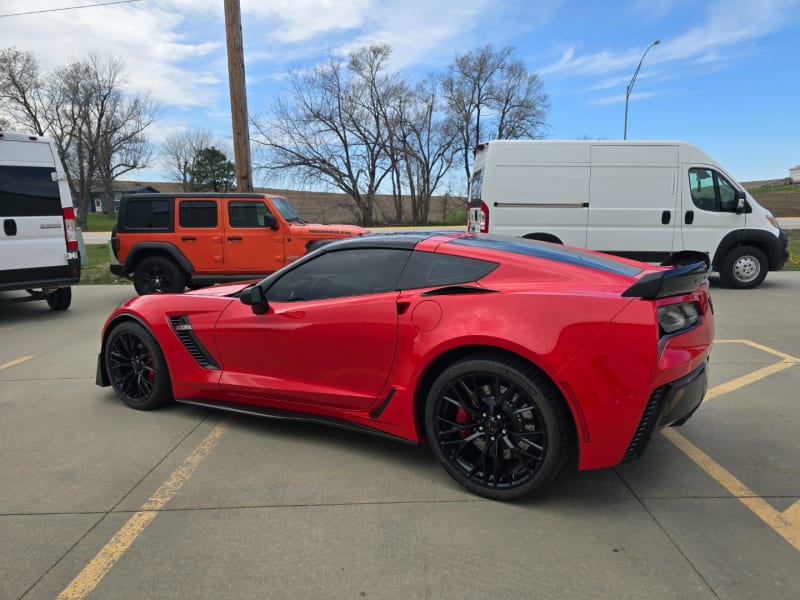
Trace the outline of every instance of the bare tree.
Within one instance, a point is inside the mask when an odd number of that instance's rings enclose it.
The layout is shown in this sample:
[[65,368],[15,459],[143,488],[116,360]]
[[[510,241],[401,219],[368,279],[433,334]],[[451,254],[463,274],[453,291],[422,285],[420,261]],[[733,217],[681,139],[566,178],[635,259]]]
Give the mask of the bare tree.
[[377,45],[352,53],[347,64],[333,58],[309,72],[295,71],[289,79],[291,91],[288,97],[278,99],[272,108],[270,117],[253,122],[260,139],[254,140],[268,149],[266,168],[270,170],[287,170],[300,180],[319,182],[338,189],[353,198],[352,210],[357,221],[366,226],[373,224],[376,196],[381,185],[392,172],[391,162],[387,153],[388,141],[385,125],[381,116],[392,90],[393,78],[384,75],[391,49],[385,45]]
[[38,60],[31,52],[23,52],[12,47],[0,51],[0,117],[5,123],[5,127],[16,127],[26,129],[40,136],[45,134],[46,124],[42,115],[44,102],[41,96],[42,85]]
[[197,159],[202,150],[213,147],[219,148],[221,144],[211,131],[203,129],[186,129],[172,134],[167,137],[162,147],[162,154],[168,163],[170,177],[175,181],[181,183],[183,191],[190,191],[192,184],[192,174],[195,169]]
[[[143,132],[156,119],[157,107],[147,94],[126,95],[122,91],[125,63],[114,59],[103,60],[95,56],[57,69],[43,79],[39,74],[38,63],[32,54],[9,49],[0,53],[0,92],[7,120],[40,134],[50,136],[56,141],[79,212],[81,226],[85,228],[92,188],[98,186],[110,193],[113,181],[123,173],[146,166],[152,149]],[[110,199],[107,193],[105,211],[110,209]]]
[[429,217],[431,199],[440,184],[447,174],[459,149],[458,140],[458,131],[445,118],[440,106],[438,87],[434,79],[429,79],[419,84],[412,95],[411,112],[402,119],[396,132],[402,149],[402,160],[398,164],[404,171],[411,207],[411,220],[414,225],[427,224]]
[[442,79],[442,87],[453,126],[457,128],[460,136],[462,160],[467,180],[470,176],[470,162],[474,147],[489,137],[500,138],[523,137],[541,137],[548,108],[548,97],[537,74],[528,73],[522,62],[511,58],[514,49],[510,47],[496,49],[489,44],[474,51],[457,56]]

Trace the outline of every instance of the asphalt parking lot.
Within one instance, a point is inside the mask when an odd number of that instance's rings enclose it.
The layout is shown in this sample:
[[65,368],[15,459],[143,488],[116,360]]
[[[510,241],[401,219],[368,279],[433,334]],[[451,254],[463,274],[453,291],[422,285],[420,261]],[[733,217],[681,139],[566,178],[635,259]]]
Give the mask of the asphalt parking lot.
[[7,303],[16,293],[0,293],[0,554],[0,599],[403,598],[800,599],[800,315],[800,273],[771,273],[760,289],[730,291],[711,278],[717,326],[708,400],[685,426],[656,435],[643,459],[607,471],[581,472],[569,467],[543,494],[518,503],[500,504],[468,494],[449,478],[426,449],[320,426],[236,417],[181,405],[150,413],[127,409],[109,389],[94,386],[100,327],[111,310],[134,292],[132,286],[84,286],[75,288],[71,310],[51,313],[45,303]]

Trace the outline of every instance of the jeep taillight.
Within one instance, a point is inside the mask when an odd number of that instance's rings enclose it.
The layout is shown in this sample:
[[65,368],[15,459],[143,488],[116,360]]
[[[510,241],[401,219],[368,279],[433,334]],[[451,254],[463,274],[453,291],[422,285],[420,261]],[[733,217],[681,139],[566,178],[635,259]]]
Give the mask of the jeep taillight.
[[74,209],[75,208],[69,207],[63,209],[64,228],[67,247],[67,251],[78,251],[78,235]]

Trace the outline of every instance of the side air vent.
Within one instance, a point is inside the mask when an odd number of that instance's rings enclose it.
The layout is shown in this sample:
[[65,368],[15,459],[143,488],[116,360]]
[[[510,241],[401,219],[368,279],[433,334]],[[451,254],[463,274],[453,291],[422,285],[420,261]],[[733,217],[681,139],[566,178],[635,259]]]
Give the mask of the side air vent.
[[667,386],[662,386],[654,391],[647,404],[640,422],[622,461],[625,462],[639,458],[644,452],[655,429],[662,407],[664,395],[667,390]]
[[176,316],[169,319],[174,332],[187,350],[201,367],[212,370],[218,370],[219,367],[210,354],[197,338],[193,331],[191,324],[187,316]]

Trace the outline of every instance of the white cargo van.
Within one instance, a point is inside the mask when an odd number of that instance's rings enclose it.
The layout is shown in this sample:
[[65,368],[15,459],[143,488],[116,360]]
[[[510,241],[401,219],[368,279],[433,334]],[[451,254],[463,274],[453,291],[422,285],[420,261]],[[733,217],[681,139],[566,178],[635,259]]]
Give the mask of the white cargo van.
[[52,310],[66,310],[71,304],[71,285],[78,284],[80,277],[80,259],[75,215],[67,180],[54,143],[39,137],[0,131],[0,221],[2,228],[0,235],[0,291],[13,290],[28,290],[27,300],[46,300]]
[[786,236],[771,213],[765,209],[715,161],[690,143],[667,141],[568,141],[496,140],[477,146],[469,194],[469,230],[530,238],[577,246],[650,262],[660,262],[681,251],[702,252],[727,286],[752,289],[761,283],[769,270],[780,270],[788,258]]

